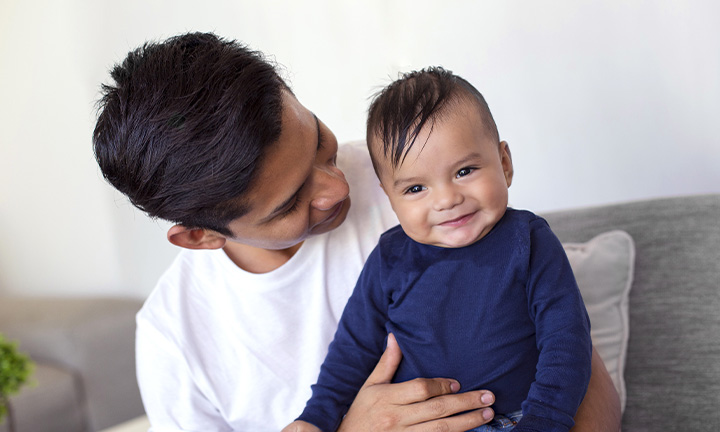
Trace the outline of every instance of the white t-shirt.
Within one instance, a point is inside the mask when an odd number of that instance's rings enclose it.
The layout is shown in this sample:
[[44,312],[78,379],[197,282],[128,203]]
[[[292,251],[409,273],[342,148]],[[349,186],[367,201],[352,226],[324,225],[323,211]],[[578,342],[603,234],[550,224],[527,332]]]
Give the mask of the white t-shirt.
[[278,431],[299,415],[311,393],[310,387],[315,381],[342,312],[366,258],[375,246],[380,234],[398,222],[375,176],[364,142],[342,145],[338,154],[338,166],[343,170],[350,185],[351,207],[346,220],[340,227],[326,234],[309,238],[286,264],[267,274],[252,274],[240,269],[220,250],[183,250],[163,276],[137,316],[137,373],[144,404],[154,432],[179,431]]

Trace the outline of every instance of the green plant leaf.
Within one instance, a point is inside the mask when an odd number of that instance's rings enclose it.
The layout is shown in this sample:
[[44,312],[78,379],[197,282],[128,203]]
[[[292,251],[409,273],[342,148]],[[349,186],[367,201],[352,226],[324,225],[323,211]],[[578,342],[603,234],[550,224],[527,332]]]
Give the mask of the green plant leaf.
[[0,336],[0,422],[6,414],[7,410],[6,404],[9,396],[18,393],[20,389],[27,381],[31,375],[34,369],[34,364],[27,355],[18,351],[16,342],[7,341],[1,333]]

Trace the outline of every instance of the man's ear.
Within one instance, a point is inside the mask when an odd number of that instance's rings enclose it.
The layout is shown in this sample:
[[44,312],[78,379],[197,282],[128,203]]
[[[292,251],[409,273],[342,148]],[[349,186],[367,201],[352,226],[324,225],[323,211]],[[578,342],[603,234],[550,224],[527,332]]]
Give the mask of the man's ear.
[[174,245],[189,249],[219,249],[225,246],[227,239],[223,236],[215,231],[192,228],[188,228],[182,225],[174,225],[168,230],[167,237],[168,241]]
[[500,150],[501,162],[506,180],[507,186],[510,187],[512,183],[514,172],[511,153],[509,145],[506,141],[500,141]]

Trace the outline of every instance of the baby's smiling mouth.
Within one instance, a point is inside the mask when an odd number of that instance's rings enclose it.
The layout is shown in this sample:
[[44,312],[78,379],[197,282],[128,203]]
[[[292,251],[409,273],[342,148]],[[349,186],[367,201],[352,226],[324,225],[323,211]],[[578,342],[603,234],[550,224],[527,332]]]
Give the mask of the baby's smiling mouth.
[[474,216],[475,212],[470,213],[466,214],[454,219],[448,220],[439,224],[440,226],[444,226],[455,227],[464,225],[468,221]]

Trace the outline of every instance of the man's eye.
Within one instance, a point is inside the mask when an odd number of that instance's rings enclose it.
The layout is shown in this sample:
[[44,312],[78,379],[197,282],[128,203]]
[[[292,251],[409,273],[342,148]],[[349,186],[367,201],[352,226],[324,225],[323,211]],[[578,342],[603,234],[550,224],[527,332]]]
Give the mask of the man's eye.
[[426,189],[423,186],[419,185],[414,185],[406,189],[405,193],[408,194],[415,194],[421,192]]
[[462,177],[463,177],[470,174],[473,170],[474,172],[474,168],[466,167],[468,168],[463,168],[458,171],[456,175],[457,178]]
[[296,199],[291,206],[278,215],[280,219],[284,218],[292,214],[296,211],[297,211],[300,203],[299,199]]

